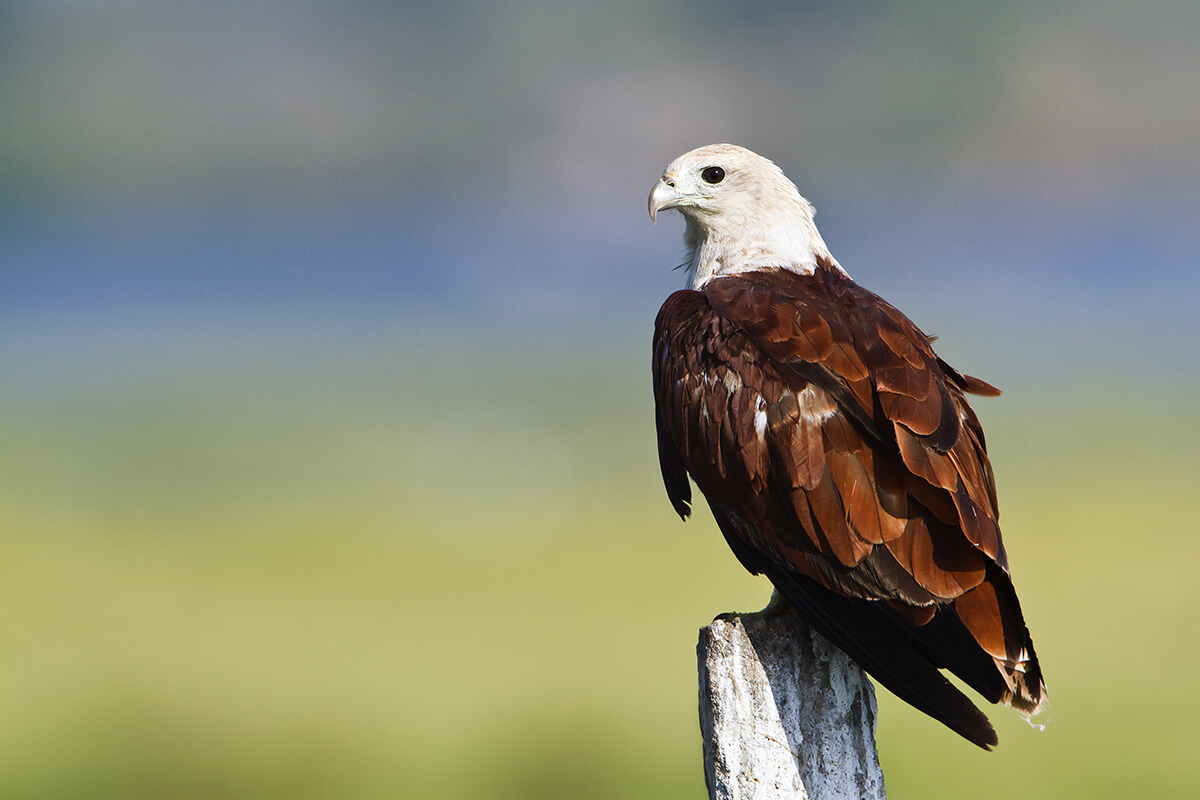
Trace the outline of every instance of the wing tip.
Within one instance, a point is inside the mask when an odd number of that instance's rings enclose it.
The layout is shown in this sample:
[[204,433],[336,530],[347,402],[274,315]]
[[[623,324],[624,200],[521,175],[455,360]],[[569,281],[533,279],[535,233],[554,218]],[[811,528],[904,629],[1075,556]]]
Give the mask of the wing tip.
[[689,518],[691,514],[691,507],[689,502],[685,500],[676,500],[673,496],[671,499],[673,507],[677,514],[680,516],[681,520],[686,522]]
[[[884,618],[873,613],[867,608],[814,586],[806,585],[795,576],[768,568],[767,573],[776,587],[817,631],[845,653],[881,685],[902,700],[984,750],[990,750],[998,744],[998,737],[988,717],[921,652]],[[825,595],[823,602],[812,594]]]

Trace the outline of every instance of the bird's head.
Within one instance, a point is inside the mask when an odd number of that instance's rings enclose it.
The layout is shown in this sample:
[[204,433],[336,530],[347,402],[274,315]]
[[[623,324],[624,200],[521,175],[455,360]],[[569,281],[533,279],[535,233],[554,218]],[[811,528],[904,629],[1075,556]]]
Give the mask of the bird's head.
[[812,272],[819,256],[833,261],[813,222],[813,209],[779,167],[769,160],[737,145],[713,144],[690,151],[671,162],[651,191],[648,210],[653,221],[661,210],[676,209],[686,218],[685,237],[693,286],[699,286],[716,275],[773,267]]

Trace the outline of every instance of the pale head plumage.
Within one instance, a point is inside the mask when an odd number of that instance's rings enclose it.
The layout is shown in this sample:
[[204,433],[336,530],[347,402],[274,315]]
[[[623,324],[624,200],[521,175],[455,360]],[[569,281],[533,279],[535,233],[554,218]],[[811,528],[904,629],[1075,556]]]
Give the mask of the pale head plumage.
[[660,210],[678,209],[686,219],[685,242],[692,288],[698,288],[715,276],[773,267],[811,274],[820,258],[836,265],[814,223],[812,206],[774,163],[742,147],[729,144],[714,144],[692,150],[673,161],[653,188],[648,203],[652,220]]

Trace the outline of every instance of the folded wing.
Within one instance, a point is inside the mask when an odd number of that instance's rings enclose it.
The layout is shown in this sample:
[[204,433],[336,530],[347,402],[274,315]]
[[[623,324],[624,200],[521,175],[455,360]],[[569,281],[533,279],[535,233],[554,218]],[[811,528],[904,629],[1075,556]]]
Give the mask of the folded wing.
[[900,312],[826,263],[810,276],[776,269],[715,278],[698,291],[678,291],[665,302],[655,326],[654,379],[660,460],[668,494],[681,517],[690,513],[689,475],[705,495],[730,546],[748,570],[764,574],[823,633],[894,693],[984,747],[996,742],[986,718],[938,672],[945,667],[989,700],[1034,713],[1045,700],[1045,686],[1011,581],[999,529],[995,489],[983,432],[964,394],[998,395],[993,386],[955,371],[934,354],[930,339]]

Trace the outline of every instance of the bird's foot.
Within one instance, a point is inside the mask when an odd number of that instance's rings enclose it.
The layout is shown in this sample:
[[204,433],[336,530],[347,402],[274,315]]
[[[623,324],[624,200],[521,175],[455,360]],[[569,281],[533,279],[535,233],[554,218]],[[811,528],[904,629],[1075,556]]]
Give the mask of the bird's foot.
[[786,598],[776,590],[773,590],[770,600],[764,608],[756,612],[727,612],[716,616],[714,620],[730,621],[736,618],[745,617],[757,617],[764,618],[785,616],[794,612],[794,608]]

